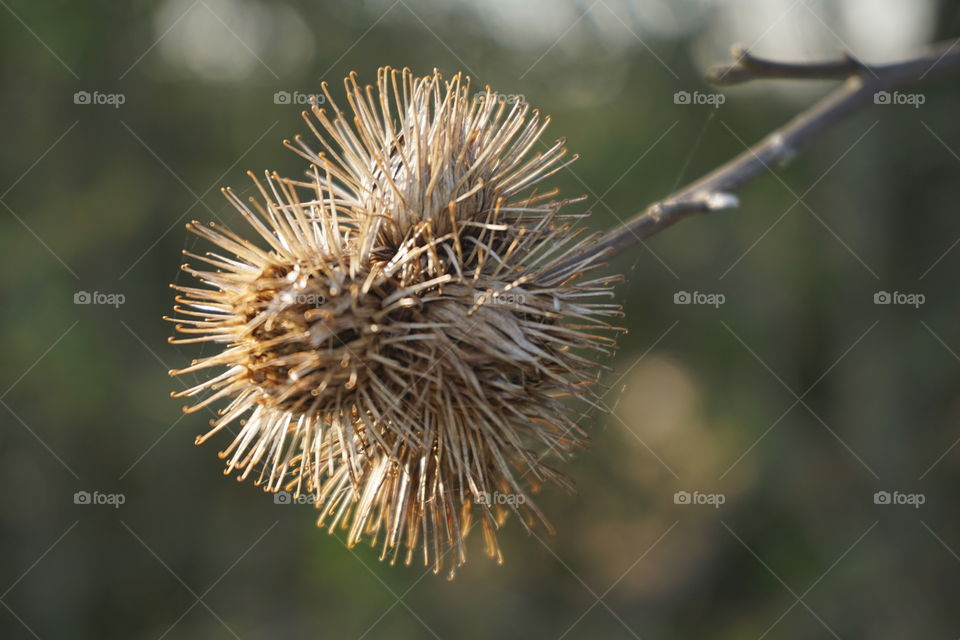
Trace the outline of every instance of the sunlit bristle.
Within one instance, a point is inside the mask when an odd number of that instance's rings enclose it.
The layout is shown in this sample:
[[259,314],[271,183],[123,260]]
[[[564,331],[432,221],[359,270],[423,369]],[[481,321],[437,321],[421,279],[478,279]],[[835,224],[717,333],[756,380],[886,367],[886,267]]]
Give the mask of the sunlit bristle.
[[361,87],[353,74],[345,80],[347,112],[326,92],[327,111],[314,105],[306,118],[319,146],[315,149],[298,136],[284,144],[311,163],[303,179],[286,179],[274,173],[251,175],[259,197],[248,203],[227,188],[222,192],[247,222],[250,239],[224,228],[191,223],[188,228],[217,247],[213,252],[185,253],[197,265],[182,268],[203,285],[177,286],[176,343],[213,342],[222,347],[172,375],[213,370],[208,380],[174,395],[200,398],[188,412],[228,399],[203,441],[234,423],[241,428],[222,454],[228,470],[269,490],[311,493],[320,511],[319,525],[346,530],[350,545],[367,539],[382,547],[381,559],[421,560],[438,571],[466,561],[465,538],[478,521],[488,555],[501,560],[495,532],[512,511],[525,526],[550,525],[531,497],[542,484],[571,485],[552,465],[583,444],[586,437],[562,397],[590,401],[589,385],[598,367],[588,355],[613,350],[612,329],[601,319],[619,314],[619,306],[590,301],[609,294],[614,277],[583,281],[583,273],[597,266],[593,259],[571,260],[592,238],[576,230],[576,216],[559,215],[564,202],[537,185],[571,162],[561,141],[549,146],[540,142],[547,120],[522,101],[506,101],[489,90],[472,95],[470,81],[459,75],[445,81],[438,73],[423,77],[387,68],[379,70],[375,87]]

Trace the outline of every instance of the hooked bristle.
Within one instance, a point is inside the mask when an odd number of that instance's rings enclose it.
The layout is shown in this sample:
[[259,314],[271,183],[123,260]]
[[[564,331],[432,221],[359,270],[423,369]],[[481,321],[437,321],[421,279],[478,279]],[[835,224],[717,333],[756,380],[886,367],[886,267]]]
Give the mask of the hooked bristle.
[[228,188],[222,192],[256,233],[257,243],[218,225],[187,227],[223,251],[187,255],[207,266],[182,268],[205,287],[177,286],[177,343],[220,342],[224,349],[172,374],[214,369],[220,373],[176,396],[206,396],[188,409],[193,412],[220,400],[230,400],[201,442],[245,416],[239,434],[223,452],[228,470],[271,491],[310,492],[321,513],[318,525],[346,529],[350,546],[365,539],[382,547],[382,559],[420,557],[437,571],[466,561],[465,539],[477,517],[489,556],[501,559],[495,532],[512,510],[526,527],[550,525],[530,496],[543,484],[572,485],[547,461],[565,458],[586,439],[563,397],[590,402],[589,385],[598,367],[588,353],[613,351],[612,328],[602,319],[620,314],[617,304],[589,301],[610,294],[614,276],[583,281],[583,273],[599,265],[593,258],[574,259],[593,238],[576,230],[577,215],[560,214],[566,202],[533,187],[572,162],[561,140],[539,151],[546,121],[523,101],[509,103],[488,89],[472,97],[469,80],[380,69],[376,88],[362,88],[352,73],[344,82],[352,116],[344,115],[324,86],[333,119],[315,105],[306,119],[322,150],[314,151],[299,135],[284,144],[311,163],[304,179],[250,175],[261,197],[247,204]]

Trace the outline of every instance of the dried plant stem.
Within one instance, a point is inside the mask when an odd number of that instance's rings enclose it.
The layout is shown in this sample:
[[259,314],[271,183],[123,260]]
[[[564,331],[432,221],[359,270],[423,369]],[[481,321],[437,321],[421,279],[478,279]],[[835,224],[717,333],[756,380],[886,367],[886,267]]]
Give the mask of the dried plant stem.
[[716,67],[709,72],[708,79],[716,85],[728,86],[760,79],[847,79],[841,87],[733,159],[684,188],[653,204],[624,224],[606,233],[577,260],[610,257],[637,244],[688,216],[738,206],[735,191],[763,173],[789,160],[802,146],[845,118],[873,101],[876,92],[900,90],[939,76],[960,75],[960,41],[950,41],[936,45],[919,57],[893,64],[872,66],[864,64],[848,55],[835,62],[800,64],[776,62],[754,57],[740,47],[732,48],[733,62]]

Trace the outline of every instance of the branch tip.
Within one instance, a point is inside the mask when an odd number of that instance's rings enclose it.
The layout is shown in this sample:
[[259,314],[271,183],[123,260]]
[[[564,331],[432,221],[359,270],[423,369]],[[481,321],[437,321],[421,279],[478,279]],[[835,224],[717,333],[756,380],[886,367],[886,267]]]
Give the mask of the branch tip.
[[739,44],[731,48],[732,62],[711,68],[707,78],[716,85],[727,86],[764,78],[781,79],[847,80],[842,86],[768,135],[763,140],[689,185],[653,204],[623,224],[603,235],[592,245],[563,265],[558,270],[599,257],[609,258],[663,230],[689,215],[733,208],[740,204],[734,192],[756,178],[789,161],[805,145],[845,118],[874,103],[875,92],[890,91],[918,84],[936,77],[960,75],[960,41],[946,41],[933,46],[923,54],[901,62],[876,66],[864,64],[847,51],[836,61],[817,63],[788,63],[771,61],[754,56]]

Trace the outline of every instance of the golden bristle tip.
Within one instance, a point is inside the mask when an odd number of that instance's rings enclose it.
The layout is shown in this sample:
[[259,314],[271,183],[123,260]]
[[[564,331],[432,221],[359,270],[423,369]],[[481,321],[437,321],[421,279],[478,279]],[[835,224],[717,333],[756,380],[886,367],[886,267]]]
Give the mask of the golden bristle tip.
[[589,301],[609,294],[613,276],[584,282],[582,276],[600,266],[601,260],[579,256],[592,236],[579,233],[580,216],[560,215],[561,207],[583,199],[557,200],[542,182],[570,163],[562,138],[542,153],[537,146],[548,119],[525,103],[506,110],[495,100],[473,100],[469,79],[458,74],[446,82],[438,71],[424,77],[384,66],[374,87],[363,87],[352,72],[344,84],[351,116],[341,111],[323,82],[330,113],[315,106],[303,115],[319,144],[315,150],[298,135],[283,144],[308,162],[305,180],[248,172],[260,195],[246,204],[229,187],[220,190],[247,223],[247,234],[193,221],[185,227],[215,246],[202,267],[182,269],[200,283],[193,287],[176,285],[175,332],[190,335],[175,343],[211,342],[204,356],[170,375],[214,371],[207,380],[171,395],[204,398],[184,411],[193,412],[219,401],[224,404],[197,445],[233,423],[240,430],[221,454],[226,470],[271,492],[286,490],[313,494],[321,528],[346,530],[350,547],[364,540],[381,546],[381,560],[412,562],[416,556],[438,573],[446,566],[450,575],[467,560],[465,539],[479,522],[486,554],[502,563],[496,532],[512,512],[525,527],[553,528],[531,498],[542,483],[570,488],[570,482],[550,465],[586,444],[573,407],[557,399],[565,396],[590,404],[596,365],[590,354],[609,354],[615,329],[603,319],[621,315],[617,305]]

